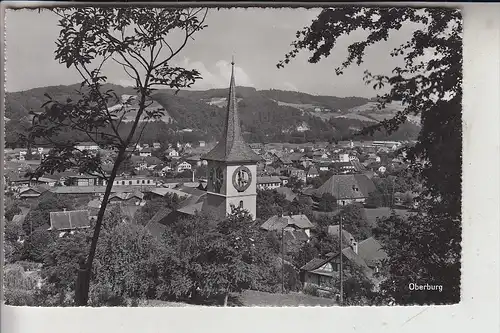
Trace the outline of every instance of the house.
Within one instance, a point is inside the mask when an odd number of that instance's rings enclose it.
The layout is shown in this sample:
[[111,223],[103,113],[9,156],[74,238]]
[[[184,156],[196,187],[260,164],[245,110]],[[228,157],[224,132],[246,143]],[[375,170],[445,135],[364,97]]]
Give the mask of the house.
[[40,177],[36,180],[40,183],[46,185],[50,187],[55,186],[56,182],[57,184],[57,179],[56,179],[49,177]]
[[146,228],[154,238],[160,239],[167,229],[166,225],[171,219],[168,217],[171,216],[173,211],[168,208],[162,208],[156,213],[146,225]]
[[250,148],[257,154],[262,154],[264,148],[263,144],[259,143],[253,143],[249,144]]
[[331,163],[326,161],[322,161],[317,164],[317,165],[319,169],[319,171],[325,172],[329,171]]
[[138,175],[136,176],[116,177],[113,184],[113,188],[115,186],[156,186],[156,181],[155,177],[143,176]]
[[356,172],[356,168],[353,164],[352,162],[348,161],[346,162],[333,162],[331,165],[332,168],[339,170],[340,173],[345,174],[352,173]]
[[384,173],[388,170],[387,169],[385,166],[380,166],[377,170],[378,172],[383,174]]
[[305,157],[306,156],[302,153],[298,152],[293,152],[295,153],[291,153],[288,157],[292,163],[297,164],[299,164]]
[[206,146],[206,142],[204,141],[199,141],[199,147],[205,147]]
[[275,176],[260,176],[262,177],[257,177],[257,189],[261,190],[274,189],[278,188],[280,187],[282,183],[280,178]]
[[275,190],[278,192],[278,193],[284,195],[286,200],[290,202],[294,201],[298,196],[296,193],[294,193],[292,189],[287,187],[280,187]]
[[131,193],[129,192],[124,192],[114,193],[110,195],[109,200],[110,203],[125,203],[129,204],[138,205],[141,203],[144,198],[144,194],[138,191],[136,191]]
[[99,146],[96,143],[92,142],[81,142],[75,146],[75,148],[82,151],[86,150],[87,151],[95,151],[99,150]]
[[177,173],[180,173],[187,170],[191,170],[192,168],[191,164],[186,161],[184,161],[176,165],[175,169]]
[[[375,290],[381,281],[375,274],[379,272],[383,263],[388,257],[386,252],[382,249],[382,245],[374,238],[370,237],[358,243],[356,241],[352,235],[344,230],[342,230],[346,242],[342,252],[344,259],[349,261],[359,267],[362,273],[375,284]],[[340,257],[338,253],[329,253],[323,258],[315,258],[310,261],[301,268],[300,276],[304,286],[313,285],[323,290],[330,290],[332,287],[332,279],[336,279],[339,274]],[[339,225],[328,227],[329,234],[339,235]]]
[[185,186],[192,187],[198,187],[200,183],[201,182],[195,180],[194,182],[192,178],[169,178],[171,179],[167,179],[163,180],[163,182],[162,187],[167,188],[177,188],[183,185]]
[[56,231],[69,231],[77,229],[90,228],[90,221],[89,214],[88,210],[76,210],[74,211],[70,211],[50,212],[50,226],[49,230]]
[[318,151],[314,151],[312,155],[312,157],[318,159],[320,158],[325,159],[329,157],[329,156],[326,152]]
[[334,155],[332,160],[334,163],[343,162],[349,162],[349,154],[344,153],[342,154]]
[[21,199],[30,198],[34,198],[38,197],[44,193],[48,191],[48,187],[43,185],[41,185],[34,187],[24,188],[19,191],[19,196]]
[[168,157],[173,158],[178,158],[179,156],[179,154],[177,150],[173,148],[169,148],[168,150],[167,148],[166,154]]
[[293,166],[293,162],[287,157],[281,156],[277,156],[277,154],[275,154],[275,158],[273,164],[274,164],[278,167],[283,168],[290,168]]
[[158,142],[154,142],[153,145],[153,149],[161,149],[161,144]]
[[359,202],[364,203],[370,192],[375,191],[375,186],[372,180],[363,174],[354,174],[350,175],[334,175],[321,186],[317,189],[312,191],[311,193],[313,197],[320,198],[323,194],[327,193],[332,195],[336,198],[339,205],[344,205],[355,202]]
[[306,181],[306,174],[305,170],[300,169],[296,168],[292,168],[288,170],[286,172],[289,177],[295,177],[305,183]]
[[144,157],[148,157],[152,156],[152,149],[148,147],[143,149],[139,152],[139,156]]
[[66,181],[68,186],[102,186],[106,185],[106,180],[103,179],[96,176],[84,175],[74,175],[76,176],[71,176],[67,177]]
[[285,176],[279,176],[279,178],[281,182],[282,186],[286,186],[287,185],[289,181],[289,177]]
[[[326,292],[330,291],[336,287],[335,284],[338,280],[340,268],[340,257],[339,253],[329,253],[322,257],[314,258],[310,261],[300,268],[300,279],[305,289],[310,286],[315,286],[321,291]],[[342,250],[343,260],[348,261],[360,267],[364,274],[371,277],[372,276],[372,272],[366,264],[354,251],[351,247],[347,247]]]
[[261,228],[267,231],[281,231],[287,227],[296,230],[300,230],[304,231],[307,236],[310,237],[310,230],[315,227],[311,222],[306,215],[301,214],[299,215],[276,215],[272,216],[261,225]]
[[206,160],[202,159],[200,155],[196,155],[192,156],[185,158],[185,161],[191,164],[191,165],[202,166],[202,165],[205,166],[209,163]]
[[306,177],[309,179],[319,177],[319,173],[316,167],[315,166],[311,166],[307,172],[307,173]]

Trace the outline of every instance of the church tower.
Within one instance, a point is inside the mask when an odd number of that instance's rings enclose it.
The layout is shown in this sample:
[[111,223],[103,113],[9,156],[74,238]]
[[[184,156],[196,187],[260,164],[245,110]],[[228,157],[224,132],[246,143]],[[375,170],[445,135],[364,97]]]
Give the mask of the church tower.
[[235,88],[234,67],[234,61],[233,59],[227,106],[227,112],[224,131],[221,138],[216,146],[202,158],[208,161],[207,167],[208,173],[207,196],[203,206],[203,210],[214,212],[221,217],[231,213],[232,206],[238,206],[248,211],[255,220],[256,216],[256,193],[257,163],[262,159],[246,143],[243,138],[240,125]]

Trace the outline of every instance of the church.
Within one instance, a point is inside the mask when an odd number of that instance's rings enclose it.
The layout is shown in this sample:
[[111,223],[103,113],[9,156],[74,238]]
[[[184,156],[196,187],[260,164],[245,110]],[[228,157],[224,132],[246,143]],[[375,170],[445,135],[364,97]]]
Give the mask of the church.
[[242,208],[248,211],[255,220],[256,216],[256,205],[257,189],[256,185],[257,177],[257,163],[263,159],[254,152],[244,140],[241,131],[240,120],[238,112],[235,87],[234,66],[233,60],[227,105],[227,111],[225,125],[222,136],[218,143],[212,150],[202,157],[207,163],[208,175],[207,194],[202,207],[202,211],[210,211],[215,213],[221,217],[225,216],[231,212],[233,206]]
[[222,135],[217,144],[213,149],[200,158],[207,161],[207,177],[208,183],[202,195],[194,195],[189,198],[175,211],[166,213],[165,219],[170,220],[183,216],[191,216],[197,213],[206,213],[223,219],[232,212],[232,207],[240,207],[246,210],[256,219],[257,183],[257,163],[263,159],[252,150],[244,140],[242,135],[235,88],[234,65],[233,60],[226,114],[225,125]]

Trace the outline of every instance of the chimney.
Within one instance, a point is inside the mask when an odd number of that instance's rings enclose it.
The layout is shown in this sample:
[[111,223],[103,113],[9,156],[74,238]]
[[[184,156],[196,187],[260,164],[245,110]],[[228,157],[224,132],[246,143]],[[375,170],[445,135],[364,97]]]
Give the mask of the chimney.
[[356,241],[352,240],[351,245],[352,248],[354,253],[358,254],[358,245]]

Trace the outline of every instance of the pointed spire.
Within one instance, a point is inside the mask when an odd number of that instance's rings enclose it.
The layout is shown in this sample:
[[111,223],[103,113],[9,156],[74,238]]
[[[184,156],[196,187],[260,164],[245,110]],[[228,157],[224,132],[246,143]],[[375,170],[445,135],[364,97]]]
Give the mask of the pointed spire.
[[226,145],[226,154],[230,154],[229,153],[232,147],[232,143],[238,140],[242,140],[241,136],[241,132],[237,107],[236,90],[235,86],[234,67],[234,55],[231,63],[232,67],[230,82],[229,93],[227,107],[227,115],[226,120],[225,135],[226,141],[229,145]]
[[241,131],[239,116],[237,108],[236,89],[234,71],[234,55],[231,63],[232,67],[227,104],[227,113],[225,125],[222,138],[214,149],[205,156],[205,159],[210,160],[240,162],[254,162],[262,160],[245,142],[242,136]]

